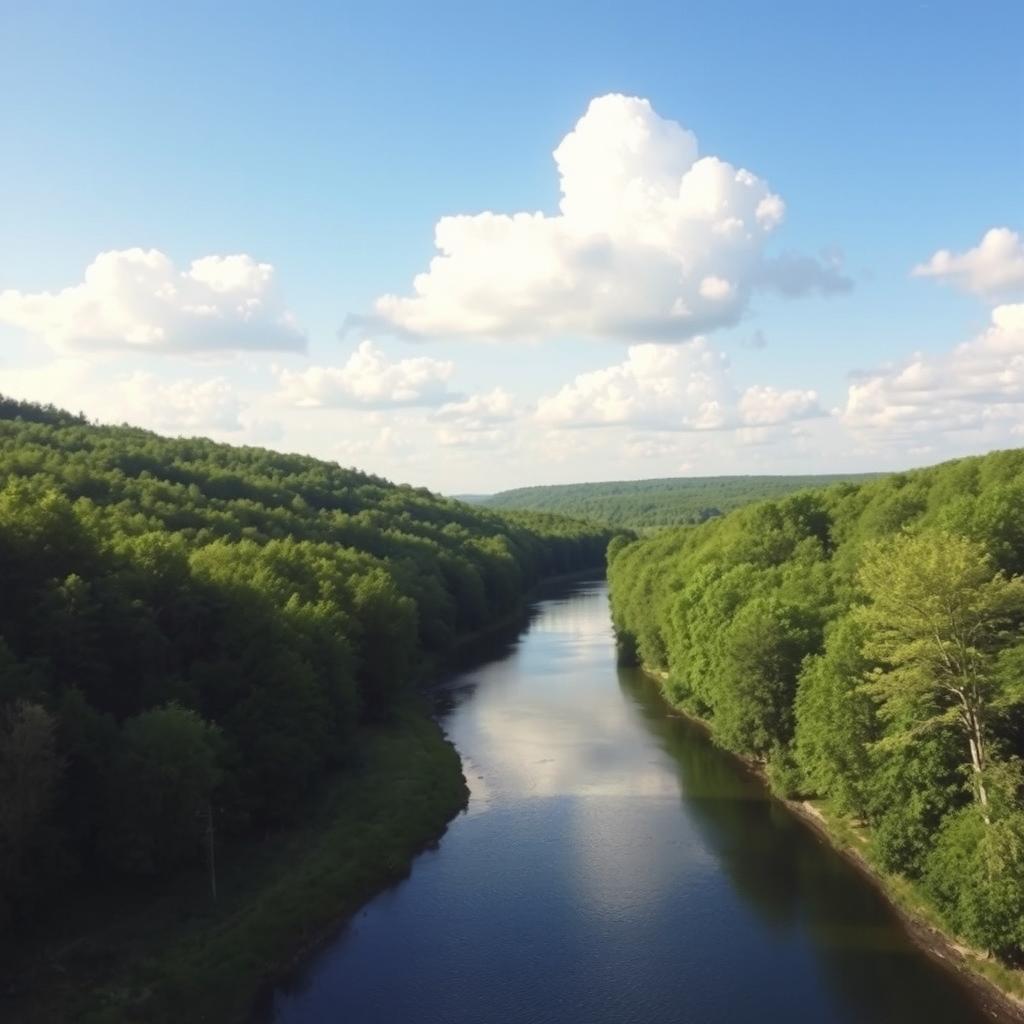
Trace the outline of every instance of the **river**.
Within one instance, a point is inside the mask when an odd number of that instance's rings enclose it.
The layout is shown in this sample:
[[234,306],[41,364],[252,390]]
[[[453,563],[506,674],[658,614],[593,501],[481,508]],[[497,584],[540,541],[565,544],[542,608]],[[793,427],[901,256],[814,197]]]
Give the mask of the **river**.
[[617,668],[604,582],[570,586],[535,604],[526,629],[483,665],[454,677],[444,689],[443,726],[461,754],[472,793],[468,809],[453,822],[438,846],[417,858],[407,879],[374,899],[273,998],[274,1024],[685,1024],[804,1022],[971,1024],[987,1020],[957,979],[913,947],[898,919],[877,892],[818,836],[767,795],[762,784],[734,759],[713,747],[695,725],[671,713],[652,682],[636,670]]

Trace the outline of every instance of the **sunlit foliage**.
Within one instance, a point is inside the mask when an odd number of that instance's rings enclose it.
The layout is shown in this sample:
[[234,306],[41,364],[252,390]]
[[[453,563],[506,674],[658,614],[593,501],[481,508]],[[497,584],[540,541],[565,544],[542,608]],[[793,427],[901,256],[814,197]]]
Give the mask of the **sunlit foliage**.
[[773,784],[787,796],[818,797],[868,825],[876,858],[887,868],[920,880],[958,932],[988,949],[1017,955],[1024,946],[1024,818],[1016,758],[1024,746],[1024,580],[1024,450],[999,452],[855,485],[850,482],[752,505],[697,527],[667,530],[631,544],[616,541],[609,553],[613,614],[621,649],[664,675],[667,695],[710,722],[716,739],[732,751],[764,761]]

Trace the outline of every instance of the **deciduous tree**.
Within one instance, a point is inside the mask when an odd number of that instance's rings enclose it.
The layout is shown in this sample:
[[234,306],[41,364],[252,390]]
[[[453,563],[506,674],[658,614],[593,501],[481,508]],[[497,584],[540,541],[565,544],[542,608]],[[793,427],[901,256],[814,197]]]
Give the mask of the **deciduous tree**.
[[868,689],[878,699],[880,713],[893,727],[888,742],[904,741],[918,732],[945,723],[954,723],[961,729],[970,758],[975,796],[983,810],[989,803],[984,779],[989,757],[987,717],[992,702],[997,699],[995,657],[1010,623],[1024,611],[1024,580],[997,573],[983,546],[962,536],[937,531],[901,535],[876,547],[864,564],[858,578],[870,602],[861,612],[866,631],[865,652],[882,665],[869,676]]

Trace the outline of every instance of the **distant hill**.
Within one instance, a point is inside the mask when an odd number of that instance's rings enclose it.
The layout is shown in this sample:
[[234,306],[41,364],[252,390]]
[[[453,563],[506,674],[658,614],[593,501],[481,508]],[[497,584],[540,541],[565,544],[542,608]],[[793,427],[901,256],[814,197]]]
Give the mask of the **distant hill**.
[[757,500],[778,498],[796,491],[842,482],[861,483],[883,474],[824,474],[820,475],[688,477],[526,487],[505,491],[486,497],[474,495],[461,496],[461,500],[498,509],[516,509],[549,512],[629,528],[646,528],[699,523]]

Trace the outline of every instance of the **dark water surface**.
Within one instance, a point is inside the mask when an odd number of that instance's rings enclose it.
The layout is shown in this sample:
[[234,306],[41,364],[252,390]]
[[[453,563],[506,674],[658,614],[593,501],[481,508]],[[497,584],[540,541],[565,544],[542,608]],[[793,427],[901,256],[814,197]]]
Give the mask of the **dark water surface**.
[[685,720],[671,716],[652,683],[636,671],[617,669],[604,583],[574,586],[536,605],[529,628],[490,662],[451,681],[443,724],[462,756],[472,795],[468,810],[454,821],[437,849],[419,856],[408,879],[377,897],[286,987],[275,993],[271,1018],[278,1024],[712,1024],[719,1022],[820,1022],[972,1024],[986,1019],[956,981],[914,948],[880,897],[847,863],[767,795],[761,785]]

